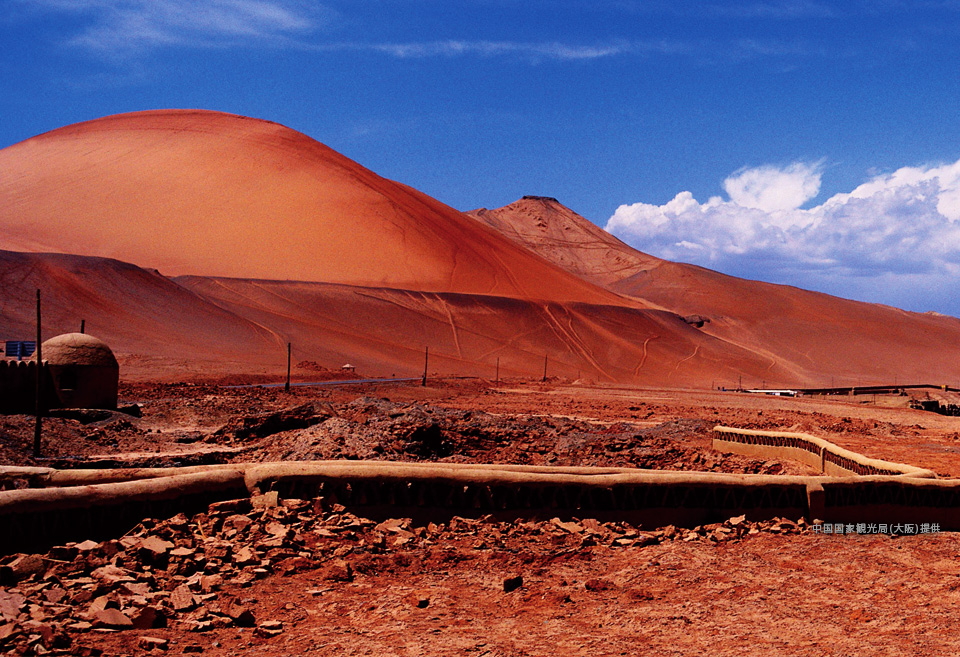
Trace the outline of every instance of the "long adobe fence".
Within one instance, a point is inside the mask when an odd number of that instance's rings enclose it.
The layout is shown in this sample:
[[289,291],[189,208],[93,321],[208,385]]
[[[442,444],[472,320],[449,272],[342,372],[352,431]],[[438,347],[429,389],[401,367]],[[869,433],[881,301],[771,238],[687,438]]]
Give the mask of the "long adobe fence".
[[841,477],[874,475],[901,476],[917,478],[936,478],[936,474],[931,471],[906,464],[874,459],[843,448],[821,438],[803,433],[753,430],[718,426],[713,429],[713,447],[718,451],[766,459],[789,459],[800,462],[817,469],[824,475]]
[[37,550],[70,540],[100,539],[122,535],[146,517],[159,518],[205,510],[210,503],[274,490],[284,497],[308,498],[320,495],[370,517],[408,517],[424,521],[491,514],[502,519],[568,517],[627,521],[649,527],[671,524],[691,527],[745,514],[751,520],[786,517],[844,523],[936,523],[944,530],[960,530],[960,480],[938,480],[933,472],[907,465],[871,459],[807,434],[754,431],[717,426],[713,444],[717,450],[760,457],[795,459],[821,472],[811,476],[743,475],[608,468],[341,461],[254,463],[178,468],[98,470],[0,467],[0,499],[0,527],[6,529],[2,552]]

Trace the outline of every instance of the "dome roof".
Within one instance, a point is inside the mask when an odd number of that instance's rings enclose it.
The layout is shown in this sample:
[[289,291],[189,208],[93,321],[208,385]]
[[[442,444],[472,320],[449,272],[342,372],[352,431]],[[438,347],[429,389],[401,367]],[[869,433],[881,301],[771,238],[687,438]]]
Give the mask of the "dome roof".
[[102,341],[88,334],[74,333],[69,333],[57,336],[42,343],[42,358],[50,365],[81,365],[119,368],[118,363],[111,349]]

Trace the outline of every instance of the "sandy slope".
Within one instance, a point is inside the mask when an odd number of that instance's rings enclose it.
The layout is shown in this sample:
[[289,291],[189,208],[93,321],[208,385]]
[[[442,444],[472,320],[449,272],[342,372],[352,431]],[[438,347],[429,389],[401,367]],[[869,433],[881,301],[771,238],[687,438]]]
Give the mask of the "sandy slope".
[[532,298],[624,304],[618,297],[574,277],[439,202],[404,185],[386,180],[303,134],[274,123],[210,111],[165,110],[113,116],[61,128],[0,150],[0,248],[19,251],[46,251],[112,257],[174,275],[188,274],[316,281]]
[[709,386],[711,377],[764,372],[768,363],[742,349],[697,331],[670,313],[616,306],[328,284],[200,277],[172,279],[119,261],[91,257],[0,252],[0,281],[6,292],[0,308],[0,339],[33,339],[35,289],[43,289],[45,336],[75,330],[85,318],[88,332],[108,342],[120,357],[125,378],[216,378],[229,374],[269,374],[278,379],[285,371],[287,342],[293,342],[294,363],[307,359],[334,368],[349,361],[365,374],[416,376],[422,372],[424,348],[430,347],[430,374],[494,377],[499,356],[501,376],[541,377],[546,355],[549,376],[684,386]]
[[346,360],[371,373],[416,375],[422,371],[424,347],[430,347],[430,372],[494,377],[499,356],[502,375],[541,376],[546,355],[549,375],[573,379],[581,377],[599,381],[633,381],[709,387],[711,376],[734,376],[739,370],[759,374],[769,363],[744,350],[695,330],[671,313],[595,304],[532,301],[497,297],[308,283],[186,277],[178,279],[183,285],[232,312],[289,335],[303,358],[336,363]]
[[[740,279],[691,265],[669,262],[639,252],[552,199],[528,197],[500,209],[473,211],[472,215],[571,272],[616,291],[685,316],[699,314],[711,319],[701,330],[749,350],[769,363],[792,372],[796,379],[779,382],[812,385],[923,382],[960,384],[960,320],[952,317],[907,312],[882,305],[857,302],[790,287]],[[744,380],[744,385],[778,384],[772,373],[757,380]]]
[[129,264],[110,259],[54,254],[28,254],[0,251],[0,339],[35,340],[35,296],[37,288],[42,290],[43,334],[45,339],[64,332],[79,331],[82,319],[86,324],[86,331],[110,344],[126,366],[154,363],[158,360],[181,369],[198,371],[190,363],[219,361],[229,368],[237,367],[250,354],[280,350],[281,341],[269,330],[220,308],[165,277]]

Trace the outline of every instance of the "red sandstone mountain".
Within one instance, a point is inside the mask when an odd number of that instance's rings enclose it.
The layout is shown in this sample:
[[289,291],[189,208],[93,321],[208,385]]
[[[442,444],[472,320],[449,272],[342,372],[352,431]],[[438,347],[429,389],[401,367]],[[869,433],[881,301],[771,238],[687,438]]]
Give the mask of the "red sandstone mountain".
[[[32,338],[34,290],[45,290],[45,335],[76,330],[80,319],[119,353],[126,376],[183,376],[284,371],[287,342],[294,342],[295,357],[334,367],[349,361],[368,374],[415,374],[421,371],[423,347],[430,347],[432,373],[492,376],[499,356],[503,375],[540,376],[546,355],[551,375],[676,386],[709,386],[711,382],[786,385],[899,379],[957,382],[960,320],[915,314],[726,276],[695,267],[666,262],[635,251],[553,201],[533,198],[500,210],[477,212],[493,229],[404,185],[384,179],[307,137],[276,124],[213,112],[165,111],[116,116],[56,130],[0,151],[0,249],[72,253],[81,255],[0,252],[0,282],[3,286],[0,338]],[[711,320],[699,330],[679,318],[698,312]],[[140,267],[160,267],[170,278]],[[134,264],[94,256],[113,255]]]
[[0,249],[81,254],[114,258],[175,275],[186,274],[308,281],[598,303],[625,303],[621,298],[572,276],[449,207],[413,189],[381,177],[305,135],[275,123],[216,112],[171,110],[116,115],[55,130],[0,150]]
[[[0,151],[0,248],[80,254],[65,256],[6,252],[0,260],[0,273],[10,293],[0,321],[0,337],[30,338],[33,290],[42,287],[47,305],[45,334],[75,330],[80,320],[119,352],[127,375],[184,370],[209,373],[283,371],[286,342],[293,342],[297,358],[335,367],[349,361],[368,374],[415,374],[421,370],[423,348],[430,346],[432,372],[493,376],[498,356],[504,375],[541,376],[545,356],[549,374],[609,381],[635,380],[689,386],[719,375],[758,371],[767,364],[745,350],[697,331],[677,317],[583,280],[464,215],[408,187],[384,179],[300,133],[272,123],[213,112],[161,111],[116,116],[58,129]],[[172,274],[193,274],[172,279],[125,263],[94,256],[109,256]]]
[[791,385],[852,385],[873,383],[922,382],[960,384],[960,320],[952,317],[908,312],[882,305],[852,301],[796,288],[742,279],[687,264],[666,261],[637,251],[556,201],[545,197],[527,197],[495,211],[483,209],[469,213],[507,236],[584,279],[684,316],[699,315],[711,320],[702,327],[703,332],[739,346],[768,361],[771,375],[743,382],[750,385],[775,382],[774,368],[789,370]]

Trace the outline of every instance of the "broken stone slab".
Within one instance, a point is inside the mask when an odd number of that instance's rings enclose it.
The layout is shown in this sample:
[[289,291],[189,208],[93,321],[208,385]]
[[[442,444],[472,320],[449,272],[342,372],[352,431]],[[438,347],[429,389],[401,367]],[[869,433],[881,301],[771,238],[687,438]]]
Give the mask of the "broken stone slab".
[[103,595],[94,599],[89,606],[87,610],[87,616],[91,618],[95,617],[97,613],[109,608],[119,609],[119,604],[116,599],[108,595]]
[[12,621],[16,619],[20,614],[22,608],[26,600],[25,596],[19,593],[10,592],[0,588],[0,619],[4,619]]
[[242,604],[236,600],[231,600],[226,604],[222,610],[224,614],[232,620],[237,626],[244,627],[252,627],[256,625],[255,615],[249,606]]
[[268,638],[279,635],[283,632],[283,624],[281,621],[272,620],[268,621],[264,621],[257,626],[256,634],[264,638]]
[[157,560],[163,557],[176,546],[172,543],[155,536],[148,536],[140,541],[138,552],[141,557],[153,560]]
[[138,640],[138,647],[143,650],[149,651],[156,650],[164,651],[168,649],[169,645],[169,641],[166,639],[158,637],[142,636]]
[[732,517],[724,523],[731,527],[738,528],[746,523],[746,515],[738,515],[740,516]]
[[14,622],[8,622],[0,625],[0,647],[6,642],[19,636],[22,632],[21,626]]
[[75,543],[65,545],[52,547],[48,552],[48,557],[52,559],[63,561],[73,561],[80,552]]
[[243,531],[255,522],[246,515],[234,514],[224,519],[224,526],[232,527],[234,529],[238,531]]
[[566,522],[562,521],[558,518],[554,518],[549,522],[556,527],[566,532],[573,534],[579,534],[584,532],[584,528],[581,524],[574,522]]
[[189,587],[185,584],[181,584],[171,592],[169,600],[175,611],[181,612],[193,609],[196,605],[196,600]]
[[8,577],[14,581],[19,581],[36,574],[43,572],[46,568],[45,562],[41,556],[36,554],[21,554],[8,563],[4,568]]
[[210,575],[205,575],[200,578],[200,589],[206,593],[210,593],[220,588],[223,582],[223,577],[218,573]]
[[122,582],[116,591],[121,595],[136,596],[146,596],[151,593],[151,588],[149,584],[145,582]]
[[112,608],[108,608],[97,611],[93,616],[94,625],[104,627],[116,629],[124,629],[133,628],[133,621],[118,609]]
[[353,580],[353,570],[350,564],[346,561],[342,559],[336,559],[326,564],[321,571],[321,577],[326,580],[348,582]]
[[130,612],[132,624],[135,629],[152,629],[166,627],[167,623],[166,616],[157,606],[149,605]]
[[252,496],[250,499],[250,503],[254,509],[262,510],[277,507],[279,504],[279,493],[276,491],[270,491],[264,494]]
[[248,565],[259,563],[260,559],[255,550],[248,546],[242,546],[233,553],[233,563],[238,566],[242,567]]

